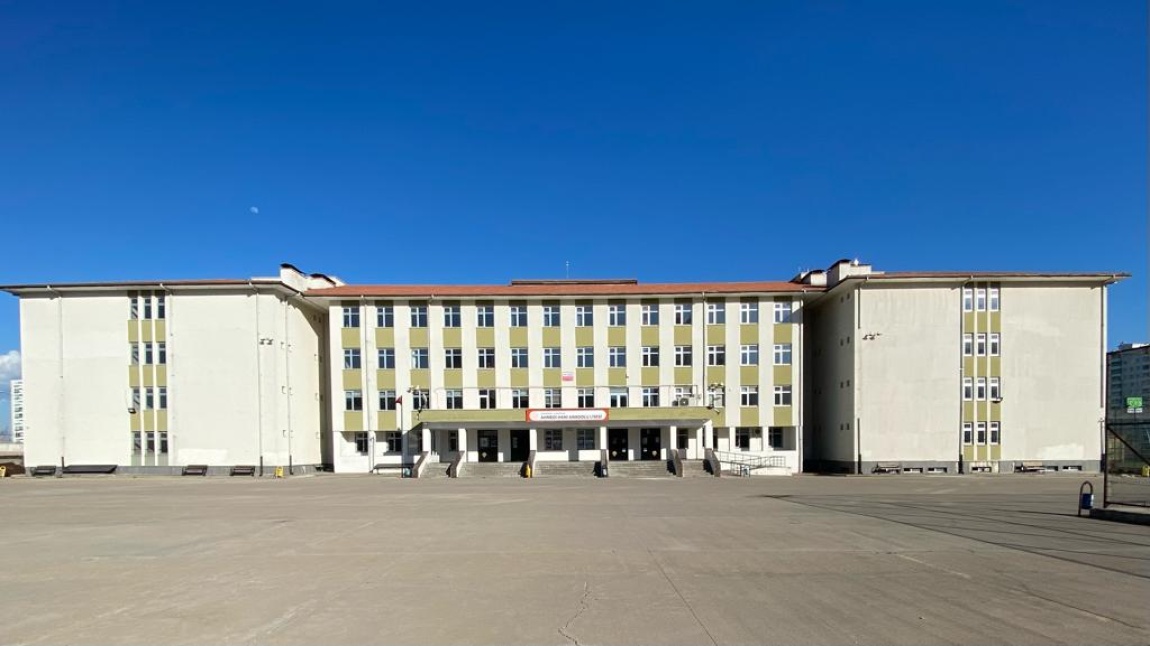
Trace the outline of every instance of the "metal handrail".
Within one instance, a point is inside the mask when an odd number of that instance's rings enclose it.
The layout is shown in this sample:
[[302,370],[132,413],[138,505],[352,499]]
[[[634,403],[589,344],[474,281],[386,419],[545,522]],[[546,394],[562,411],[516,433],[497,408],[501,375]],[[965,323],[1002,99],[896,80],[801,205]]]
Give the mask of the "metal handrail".
[[765,467],[787,467],[786,457],[778,455],[770,455],[766,456],[758,455],[750,455],[741,453],[720,451],[713,451],[713,454],[720,463],[726,463],[743,467],[749,470]]

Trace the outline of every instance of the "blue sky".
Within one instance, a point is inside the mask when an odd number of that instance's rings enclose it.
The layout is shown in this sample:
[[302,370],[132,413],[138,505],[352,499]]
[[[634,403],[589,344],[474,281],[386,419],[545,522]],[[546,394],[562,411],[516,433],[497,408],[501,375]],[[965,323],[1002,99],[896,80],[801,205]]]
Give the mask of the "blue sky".
[[[4,239],[0,283],[269,275],[283,261],[359,282],[503,282],[514,277],[561,277],[569,260],[573,277],[634,277],[648,281],[784,278],[842,257],[857,257],[884,269],[1105,270],[1135,274],[1111,292],[1111,341],[1146,338],[1147,12],[1144,1],[758,2],[243,3],[45,2],[16,0],[0,6],[0,212]],[[19,346],[16,299],[0,297],[0,355]]]

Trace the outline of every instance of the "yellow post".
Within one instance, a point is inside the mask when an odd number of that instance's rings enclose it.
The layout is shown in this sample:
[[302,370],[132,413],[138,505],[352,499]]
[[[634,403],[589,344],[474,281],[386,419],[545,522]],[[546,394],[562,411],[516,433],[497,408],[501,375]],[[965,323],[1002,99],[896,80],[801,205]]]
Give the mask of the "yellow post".
[[278,478],[283,478],[284,476],[284,469],[282,466],[279,466],[275,467],[275,477]]
[[1150,477],[1150,466],[1146,466],[1144,465],[1141,470],[1143,478],[1144,477]]
[[6,477],[7,466],[0,466],[0,478]]
[[532,476],[532,470],[530,464],[529,464],[525,466],[525,474],[524,474],[526,478],[531,478]]

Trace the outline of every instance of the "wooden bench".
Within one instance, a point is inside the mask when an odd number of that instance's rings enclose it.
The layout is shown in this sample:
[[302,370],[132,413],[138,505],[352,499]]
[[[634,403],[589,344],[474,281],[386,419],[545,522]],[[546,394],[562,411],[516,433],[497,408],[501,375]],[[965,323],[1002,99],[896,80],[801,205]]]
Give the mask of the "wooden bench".
[[901,463],[877,463],[872,470],[872,473],[902,473],[902,467]]
[[57,467],[54,465],[41,465],[33,468],[30,473],[32,477],[55,476],[57,472]]
[[183,468],[182,473],[183,476],[206,476],[208,471],[208,465],[188,465]]
[[1041,473],[1046,471],[1046,467],[1042,462],[1028,461],[1024,461],[1016,467],[1016,470],[1024,473]]
[[70,475],[97,474],[110,474],[116,471],[118,465],[112,464],[94,464],[90,465],[68,465],[63,468],[63,474]]
[[231,467],[230,476],[249,476],[254,477],[256,472],[256,467],[248,465],[239,465]]

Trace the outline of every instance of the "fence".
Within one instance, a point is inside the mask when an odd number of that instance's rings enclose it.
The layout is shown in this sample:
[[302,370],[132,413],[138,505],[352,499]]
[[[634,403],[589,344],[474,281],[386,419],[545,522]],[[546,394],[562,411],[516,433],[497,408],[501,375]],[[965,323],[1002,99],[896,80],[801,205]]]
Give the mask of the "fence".
[[1106,458],[1103,500],[1105,506],[1118,505],[1150,507],[1150,420],[1109,421],[1106,426]]

